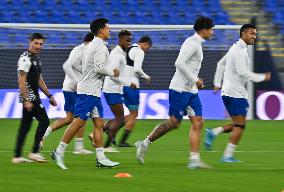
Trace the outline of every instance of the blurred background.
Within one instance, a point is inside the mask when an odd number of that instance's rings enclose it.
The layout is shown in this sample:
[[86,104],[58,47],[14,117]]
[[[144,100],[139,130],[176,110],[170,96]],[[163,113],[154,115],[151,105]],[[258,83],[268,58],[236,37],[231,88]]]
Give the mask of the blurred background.
[[[141,101],[139,112],[139,119],[162,119],[167,118],[168,95],[167,90],[175,70],[174,63],[183,41],[195,32],[183,26],[193,25],[197,16],[202,15],[211,17],[217,26],[214,32],[214,37],[204,44],[204,59],[199,76],[205,80],[206,89],[200,91],[205,119],[224,119],[228,117],[219,95],[214,95],[211,89],[217,62],[227,52],[231,45],[239,39],[239,27],[246,23],[253,23],[257,26],[258,38],[255,46],[251,50],[252,67],[254,71],[259,72],[272,71],[272,82],[256,84],[250,92],[252,96],[251,103],[252,114],[251,118],[284,120],[284,93],[283,89],[284,79],[284,0],[278,0],[152,0],[21,0],[0,0],[0,118],[21,118],[21,106],[18,102],[17,83],[17,62],[19,55],[28,47],[28,38],[31,33],[40,32],[47,38],[41,54],[43,66],[43,74],[48,86],[60,102],[57,108],[49,106],[47,98],[42,94],[43,102],[46,106],[49,116],[53,118],[64,116],[64,101],[61,91],[64,74],[62,67],[63,62],[67,59],[72,48],[81,43],[84,36],[87,32],[90,21],[100,17],[108,18],[113,29],[108,44],[110,51],[117,43],[117,31],[121,28],[128,28],[134,25],[143,25],[143,28],[131,28],[133,33],[133,43],[145,34],[153,39],[153,47],[144,60],[143,69],[151,76],[152,82],[149,86],[142,82]],[[111,118],[111,113],[106,105],[106,118]],[[168,27],[157,30],[152,27],[167,25]],[[34,24],[50,24],[43,27]],[[115,27],[118,23],[121,27]],[[25,23],[24,27],[19,25]]]

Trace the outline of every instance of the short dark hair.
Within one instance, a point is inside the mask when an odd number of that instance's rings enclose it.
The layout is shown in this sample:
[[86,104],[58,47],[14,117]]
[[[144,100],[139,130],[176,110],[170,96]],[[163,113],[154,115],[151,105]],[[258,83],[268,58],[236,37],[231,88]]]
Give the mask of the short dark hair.
[[132,34],[129,30],[125,29],[121,30],[118,34],[118,38],[120,38],[126,36],[131,36]]
[[196,20],[194,25],[193,27],[195,31],[199,31],[203,29],[208,29],[206,30],[213,28],[215,25],[212,19],[208,17],[203,16],[199,16]]
[[109,21],[108,19],[104,18],[99,18],[97,19],[92,21],[90,25],[91,32],[96,36],[97,35],[98,35],[100,29],[104,28],[105,26]]
[[140,38],[138,42],[141,43],[147,43],[151,46],[152,46],[152,42],[151,38],[147,36],[144,36]]
[[242,32],[243,32],[248,29],[250,28],[255,29],[256,29],[256,26],[253,24],[244,24],[240,29],[240,37],[242,37]]
[[35,39],[41,39],[45,40],[44,36],[40,33],[33,33],[29,38],[30,41],[33,41]]
[[86,34],[83,41],[86,42],[91,42],[94,38],[94,34],[90,32]]

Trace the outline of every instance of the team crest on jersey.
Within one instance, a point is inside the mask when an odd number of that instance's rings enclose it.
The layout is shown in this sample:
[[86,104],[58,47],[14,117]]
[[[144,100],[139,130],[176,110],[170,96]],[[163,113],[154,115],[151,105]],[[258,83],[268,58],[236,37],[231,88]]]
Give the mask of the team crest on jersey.
[[179,111],[180,115],[183,116],[184,112],[185,111]]
[[86,117],[90,118],[91,114],[92,113],[88,112],[86,113]]

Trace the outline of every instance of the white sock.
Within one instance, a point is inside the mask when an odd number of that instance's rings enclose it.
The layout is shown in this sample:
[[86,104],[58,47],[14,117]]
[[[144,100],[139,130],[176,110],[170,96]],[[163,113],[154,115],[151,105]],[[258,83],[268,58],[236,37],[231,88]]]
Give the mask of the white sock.
[[75,144],[74,149],[76,150],[80,150],[84,148],[84,139],[82,138],[75,138]]
[[200,160],[200,154],[197,152],[190,152],[190,160]]
[[45,135],[44,133],[43,139],[47,138],[53,131],[52,130],[49,126],[46,130]]
[[148,138],[147,136],[143,141],[144,146],[148,147],[151,143]]
[[234,152],[236,147],[238,146],[231,143],[228,143],[225,149],[224,153],[224,157],[227,158],[233,157]]
[[68,144],[65,143],[61,141],[60,142],[57,148],[56,149],[56,153],[62,156],[64,156],[65,151],[68,145]]
[[105,156],[103,147],[99,147],[101,148],[96,148],[96,156],[98,160],[102,160],[106,158],[106,156]]
[[212,130],[213,134],[216,136],[224,132],[224,128],[222,127],[218,127],[213,129]]

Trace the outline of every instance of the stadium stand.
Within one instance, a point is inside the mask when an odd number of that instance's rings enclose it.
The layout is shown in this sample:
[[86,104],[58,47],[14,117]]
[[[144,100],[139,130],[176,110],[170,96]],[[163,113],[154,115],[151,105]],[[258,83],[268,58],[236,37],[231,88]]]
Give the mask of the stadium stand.
[[[110,18],[111,24],[172,24],[176,25],[181,24],[193,24],[196,16],[201,15],[209,16],[213,18],[216,24],[233,24],[230,19],[226,11],[224,11],[219,1],[213,0],[206,0],[202,1],[196,0],[111,0],[72,0],[68,1],[60,0],[2,0],[0,3],[0,23],[50,23],[87,24],[95,18],[102,17]],[[47,37],[47,45],[52,47],[56,44],[73,45],[79,43],[84,33],[60,32],[43,32]],[[8,36],[3,35],[7,33],[7,29],[0,28],[0,33],[0,43],[2,47],[9,42],[10,46],[22,47],[20,45],[25,43],[30,32],[29,30],[19,33],[14,29],[8,29]],[[180,31],[172,33],[160,32],[151,33],[154,43],[162,41],[167,45],[180,44],[189,36],[188,31]],[[115,44],[115,38],[111,38],[110,45]],[[218,33],[219,37],[224,37],[224,34]],[[137,33],[137,40],[142,33]]]

